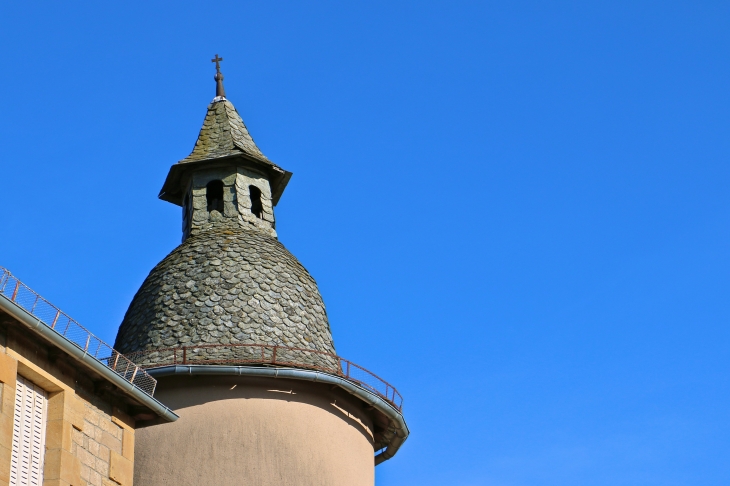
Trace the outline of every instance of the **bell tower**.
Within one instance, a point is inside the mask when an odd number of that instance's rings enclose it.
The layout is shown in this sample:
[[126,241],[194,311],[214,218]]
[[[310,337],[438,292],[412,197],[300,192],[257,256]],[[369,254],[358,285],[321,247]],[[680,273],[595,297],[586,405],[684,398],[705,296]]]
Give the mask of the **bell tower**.
[[172,166],[158,197],[183,207],[183,242],[188,236],[213,228],[232,228],[251,225],[276,237],[274,210],[292,174],[273,163],[258,148],[233,104],[226,99],[219,62],[224,59],[217,56],[211,61],[216,62],[216,96],[208,107],[203,124],[191,154]]
[[149,422],[136,432],[135,486],[198,485],[236,486],[240,484],[307,486],[373,486],[375,465],[392,458],[409,434],[402,412],[402,399],[394,387],[369,371],[337,355],[325,306],[315,281],[303,265],[277,239],[274,209],[292,175],[268,159],[258,148],[233,104],[226,98],[220,64],[221,59],[216,54],[216,96],[210,104],[192,153],[171,167],[158,197],[182,207],[182,242],[151,271],[132,300],[119,329],[114,346],[158,379],[156,396],[181,417],[173,424]]

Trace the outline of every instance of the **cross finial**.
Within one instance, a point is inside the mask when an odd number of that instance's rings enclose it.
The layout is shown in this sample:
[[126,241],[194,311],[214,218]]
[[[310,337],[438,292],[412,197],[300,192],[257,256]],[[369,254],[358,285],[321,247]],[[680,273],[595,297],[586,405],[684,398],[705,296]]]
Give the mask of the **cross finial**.
[[214,78],[216,82],[216,97],[214,101],[225,99],[225,93],[223,85],[223,81],[224,77],[220,71],[220,61],[224,60],[216,54],[214,59],[211,60],[211,62],[215,62],[216,66],[216,74]]
[[220,64],[219,66],[220,61],[223,61],[223,58],[221,58],[216,54],[214,59],[211,60],[211,62],[215,62],[216,64],[216,71],[219,72],[220,72]]

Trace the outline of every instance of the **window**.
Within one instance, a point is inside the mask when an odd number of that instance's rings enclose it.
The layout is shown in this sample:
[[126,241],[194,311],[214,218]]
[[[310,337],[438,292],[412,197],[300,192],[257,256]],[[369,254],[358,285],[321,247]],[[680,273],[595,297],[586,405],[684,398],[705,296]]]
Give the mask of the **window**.
[[10,474],[10,486],[41,486],[43,482],[43,474],[47,401],[47,393],[32,382],[18,375],[16,391]]
[[207,211],[210,212],[217,209],[222,215],[224,211],[223,192],[224,187],[222,181],[215,180],[208,183],[206,187],[207,205]]
[[258,218],[262,218],[263,214],[263,208],[261,198],[262,193],[260,189],[255,186],[251,185],[249,187],[249,191],[251,202],[251,213],[255,215]]

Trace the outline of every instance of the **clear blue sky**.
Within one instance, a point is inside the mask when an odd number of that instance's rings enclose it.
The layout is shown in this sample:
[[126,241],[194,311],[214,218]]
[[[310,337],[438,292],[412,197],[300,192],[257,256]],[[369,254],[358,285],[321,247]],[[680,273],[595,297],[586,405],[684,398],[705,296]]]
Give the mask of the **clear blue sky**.
[[0,133],[1,156],[0,263],[106,340],[112,341],[129,301],[151,268],[180,242],[180,208],[155,199],[170,165],[189,154],[214,91],[212,56],[220,53],[227,91],[265,155],[295,174],[277,208],[279,238],[316,277],[328,309],[338,352],[383,376],[401,389],[412,434],[395,459],[377,468],[378,485],[610,486],[625,485],[730,485],[730,327],[730,167],[730,5],[726,2],[431,2],[135,2],[3,2],[0,8]]

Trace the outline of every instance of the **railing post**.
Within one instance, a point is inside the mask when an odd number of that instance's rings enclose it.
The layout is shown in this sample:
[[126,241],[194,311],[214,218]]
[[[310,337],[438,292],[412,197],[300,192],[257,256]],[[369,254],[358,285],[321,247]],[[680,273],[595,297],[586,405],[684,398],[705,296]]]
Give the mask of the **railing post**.
[[135,366],[135,370],[130,380],[130,383],[134,384],[134,380],[139,369],[139,367],[137,366]]
[[188,363],[187,362],[186,355],[187,347],[183,347],[183,356],[182,361],[183,359],[183,365]]
[[37,293],[34,303],[30,312],[32,315],[36,306],[40,296]]
[[53,320],[51,327],[53,329],[55,329],[56,324],[61,312],[59,308]]
[[274,364],[276,363],[276,359],[277,351],[278,346],[274,346],[273,348],[272,359],[271,363]]
[[16,280],[16,285],[11,298],[12,301],[15,301],[17,294],[19,290],[20,282],[19,280]]
[[177,365],[177,348],[174,348],[173,351],[173,364]]
[[346,377],[349,378],[350,376],[350,363],[349,361],[345,361],[347,362],[347,366]]

